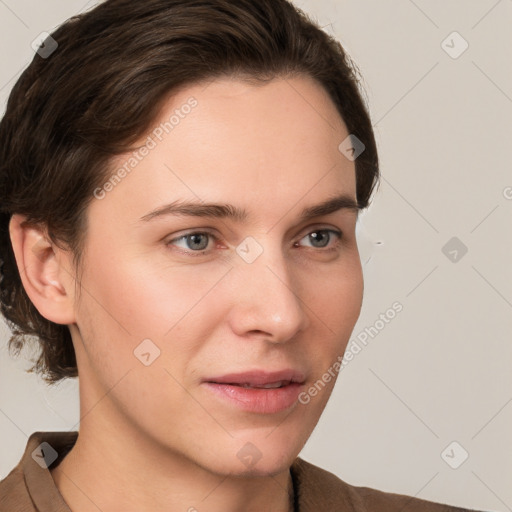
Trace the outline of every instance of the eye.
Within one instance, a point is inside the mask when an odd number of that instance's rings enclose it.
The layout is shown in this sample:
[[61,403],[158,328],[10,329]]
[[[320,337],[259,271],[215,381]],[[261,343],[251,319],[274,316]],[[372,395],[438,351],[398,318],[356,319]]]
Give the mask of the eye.
[[[212,233],[206,232],[191,232],[172,239],[167,242],[167,244],[183,250],[182,252],[192,255],[197,255],[206,254],[210,248],[210,241],[215,241],[218,239]],[[319,229],[311,232],[299,240],[294,246],[303,245],[318,249],[332,250],[336,249],[336,242],[340,241],[343,235],[340,231],[329,229]]]
[[342,239],[342,233],[339,231],[328,229],[319,229],[321,230],[316,230],[310,233],[301,239],[301,241],[305,240],[310,243],[309,247],[318,248],[326,248],[333,240],[336,242]]
[[168,245],[174,245],[193,252],[198,252],[207,250],[209,244],[209,240],[214,237],[212,234],[205,232],[193,232],[173,239],[168,242]]

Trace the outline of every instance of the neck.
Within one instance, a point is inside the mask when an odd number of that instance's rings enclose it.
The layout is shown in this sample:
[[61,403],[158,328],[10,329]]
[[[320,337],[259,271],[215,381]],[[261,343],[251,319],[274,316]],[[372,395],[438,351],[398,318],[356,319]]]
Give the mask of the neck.
[[[289,470],[273,476],[236,476],[216,474],[198,465],[184,456],[145,438],[141,433],[128,427],[120,428],[107,426],[117,424],[105,421],[102,426],[84,417],[76,444],[60,464],[51,472],[58,489],[71,510],[83,512],[113,512],[118,510],[144,512],[184,511],[191,512],[228,512],[272,510],[278,512],[293,511],[293,488]],[[94,414],[94,419],[105,418],[103,414]]]

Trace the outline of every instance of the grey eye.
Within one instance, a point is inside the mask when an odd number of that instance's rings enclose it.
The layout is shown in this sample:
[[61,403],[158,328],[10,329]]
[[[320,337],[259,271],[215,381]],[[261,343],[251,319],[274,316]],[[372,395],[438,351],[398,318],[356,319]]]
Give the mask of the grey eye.
[[333,234],[340,236],[337,232],[330,230],[317,230],[312,232],[305,236],[302,240],[308,240],[310,245],[311,246],[317,248],[322,248],[327,246],[331,240],[332,233]]
[[194,232],[176,238],[170,241],[168,245],[172,245],[194,252],[204,251],[208,247],[209,239],[214,236],[205,232]]
[[195,234],[190,234],[183,237],[186,241],[187,247],[192,250],[203,250],[207,248],[209,240],[209,235],[205,233],[193,233]]

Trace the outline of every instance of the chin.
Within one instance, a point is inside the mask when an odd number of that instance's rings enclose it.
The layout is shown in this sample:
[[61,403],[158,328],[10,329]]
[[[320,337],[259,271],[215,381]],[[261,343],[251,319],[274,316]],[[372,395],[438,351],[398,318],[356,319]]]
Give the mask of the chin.
[[224,474],[229,474],[233,476],[248,477],[254,477],[275,476],[288,470],[300,451],[303,445],[298,439],[293,439],[291,435],[286,439],[281,436],[276,436],[272,440],[272,436],[257,434],[251,436],[246,434],[233,440],[230,447],[226,449],[220,448],[219,453],[214,454],[215,459],[211,462]]
[[239,461],[235,462],[231,460],[224,463],[217,461],[213,462],[213,467],[208,468],[210,471],[219,475],[224,476],[228,475],[234,477],[246,478],[259,477],[274,477],[284,472],[288,471],[296,456],[287,457],[280,459],[274,459],[271,460],[263,455],[261,459],[253,463],[252,462],[244,463]]

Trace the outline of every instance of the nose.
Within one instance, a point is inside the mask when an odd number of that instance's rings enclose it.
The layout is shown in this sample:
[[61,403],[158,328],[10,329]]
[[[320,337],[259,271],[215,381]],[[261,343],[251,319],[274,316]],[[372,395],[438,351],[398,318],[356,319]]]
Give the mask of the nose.
[[283,343],[289,340],[308,327],[310,323],[307,306],[300,295],[300,276],[294,274],[293,269],[280,249],[271,251],[266,247],[263,252],[254,262],[248,263],[240,259],[231,273],[233,297],[233,305],[229,315],[229,321],[231,328],[239,337],[258,337],[272,343]]

